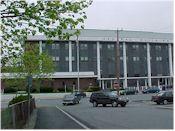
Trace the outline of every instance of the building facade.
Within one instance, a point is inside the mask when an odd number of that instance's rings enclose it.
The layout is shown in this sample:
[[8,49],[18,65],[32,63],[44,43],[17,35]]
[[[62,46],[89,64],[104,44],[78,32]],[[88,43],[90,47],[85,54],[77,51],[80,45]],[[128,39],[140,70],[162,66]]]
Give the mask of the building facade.
[[[46,38],[43,36],[32,36],[27,38],[29,42],[39,43],[40,47],[40,52],[46,52],[51,55],[54,62],[56,66],[55,71],[52,77],[54,79],[53,86],[56,88],[62,87],[65,85],[70,87],[77,84],[77,77],[80,77],[80,88],[87,88],[90,86],[99,86],[102,88],[113,88],[113,82],[116,78],[116,45],[117,35],[115,30],[90,30],[81,30],[79,37],[79,65],[80,73],[77,72],[77,50],[76,37],[71,37],[69,41],[61,41],[56,38],[52,39],[55,41],[51,44],[47,44]],[[152,86],[169,85],[173,85],[173,34],[169,33],[156,33],[152,32],[132,31],[119,31],[120,65],[120,85],[125,88],[128,87]]]

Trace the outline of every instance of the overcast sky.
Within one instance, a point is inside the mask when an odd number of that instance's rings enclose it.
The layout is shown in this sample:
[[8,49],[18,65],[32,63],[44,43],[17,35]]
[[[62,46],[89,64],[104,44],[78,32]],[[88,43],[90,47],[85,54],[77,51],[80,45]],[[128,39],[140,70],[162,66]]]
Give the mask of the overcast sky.
[[123,28],[123,30],[136,30],[143,31],[164,32],[173,32],[173,0],[93,0],[93,2],[91,6],[87,9],[87,19],[85,22],[85,28],[88,29],[112,29],[114,30],[118,28]]

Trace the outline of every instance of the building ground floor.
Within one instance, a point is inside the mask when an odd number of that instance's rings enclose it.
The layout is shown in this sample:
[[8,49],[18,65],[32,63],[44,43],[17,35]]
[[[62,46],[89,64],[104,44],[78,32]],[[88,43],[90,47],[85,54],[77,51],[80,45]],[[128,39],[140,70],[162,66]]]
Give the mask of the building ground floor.
[[[114,80],[115,82],[116,78],[98,78],[98,76],[90,72],[80,72],[79,77],[76,72],[72,73],[58,73],[53,76],[53,78],[49,79],[45,79],[45,78],[40,81],[38,85],[35,84],[35,80],[33,83],[33,87],[37,86],[44,88],[53,88],[56,90],[61,89],[59,88],[73,90],[78,90],[78,77],[79,79],[80,90],[86,91],[88,88],[93,87],[98,87],[102,89],[111,88],[109,89],[114,89]],[[172,86],[173,84],[173,77],[169,76],[152,76],[151,78],[145,77],[134,77],[120,78],[120,87],[125,88],[134,88],[138,90],[142,90],[145,88],[151,87],[148,85],[155,86],[156,86],[160,88],[165,85],[166,86]],[[1,90],[9,86],[4,83],[4,82],[2,79],[1,86]],[[24,83],[26,82],[24,79]]]

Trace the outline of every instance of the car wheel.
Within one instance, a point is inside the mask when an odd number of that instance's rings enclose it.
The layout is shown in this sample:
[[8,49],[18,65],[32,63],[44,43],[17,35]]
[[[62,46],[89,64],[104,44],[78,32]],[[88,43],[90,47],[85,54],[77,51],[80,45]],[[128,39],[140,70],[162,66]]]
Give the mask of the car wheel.
[[160,105],[160,102],[157,102],[158,105]]
[[121,107],[125,107],[127,105],[124,103],[119,105],[121,105]]
[[106,104],[103,104],[103,107],[106,107]]
[[112,103],[112,107],[117,107],[118,105],[119,104],[115,101]]
[[97,107],[98,105],[96,101],[93,102],[93,107]]
[[165,100],[164,99],[163,104],[168,104],[168,102],[169,101]]

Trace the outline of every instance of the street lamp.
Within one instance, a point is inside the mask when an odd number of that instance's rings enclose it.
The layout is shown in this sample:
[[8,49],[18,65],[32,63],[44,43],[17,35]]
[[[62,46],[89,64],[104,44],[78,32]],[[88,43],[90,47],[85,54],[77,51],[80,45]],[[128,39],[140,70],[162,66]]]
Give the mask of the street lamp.
[[78,88],[77,86],[79,92],[80,88],[80,84],[79,73],[79,44],[78,35],[75,36],[77,36],[76,40],[77,52],[77,74],[78,72],[77,80],[77,84]]

